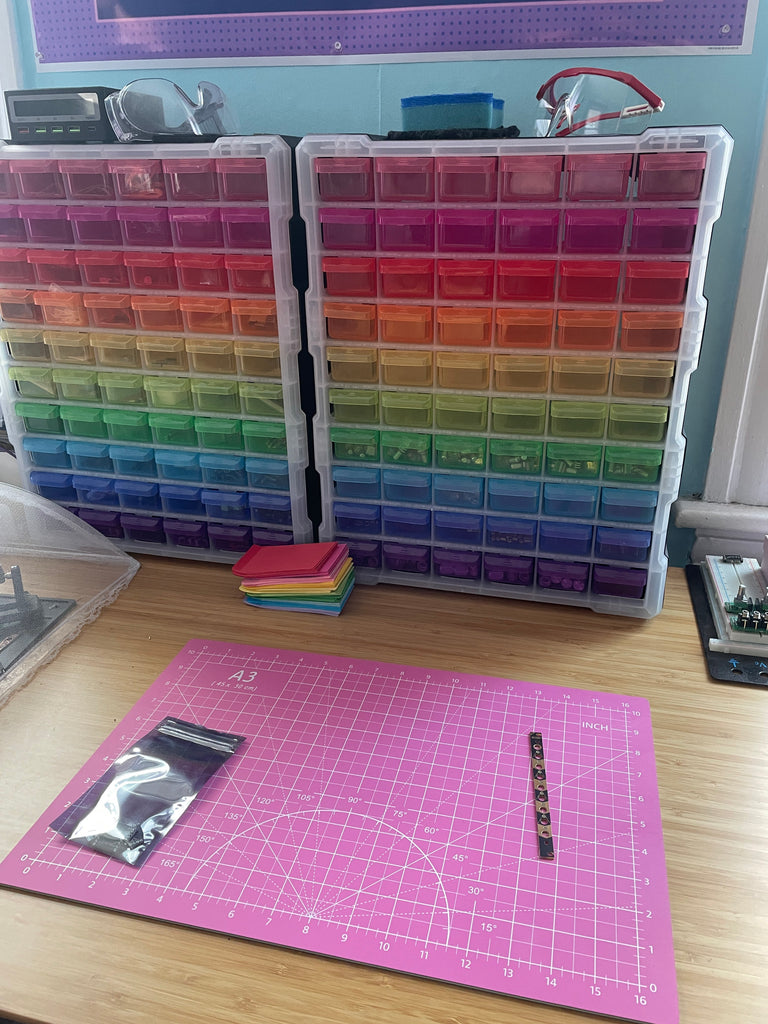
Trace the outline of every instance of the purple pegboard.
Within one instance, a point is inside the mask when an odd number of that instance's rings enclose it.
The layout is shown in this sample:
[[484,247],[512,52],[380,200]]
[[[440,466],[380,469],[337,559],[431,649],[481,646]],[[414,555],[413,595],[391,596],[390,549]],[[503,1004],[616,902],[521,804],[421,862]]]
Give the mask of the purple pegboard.
[[130,6],[132,17],[115,17],[120,11],[114,0],[30,0],[40,64],[223,58],[237,59],[322,57],[333,58],[473,52],[607,50],[653,50],[686,47],[738,51],[751,45],[746,29],[757,0],[715,0],[703,5],[694,0],[601,3],[594,0],[503,3],[478,6],[404,6],[397,0],[382,11],[381,0],[357,0],[357,10],[328,11],[326,0],[288,0],[291,9],[281,10],[286,0],[258,5],[258,0],[136,0]]

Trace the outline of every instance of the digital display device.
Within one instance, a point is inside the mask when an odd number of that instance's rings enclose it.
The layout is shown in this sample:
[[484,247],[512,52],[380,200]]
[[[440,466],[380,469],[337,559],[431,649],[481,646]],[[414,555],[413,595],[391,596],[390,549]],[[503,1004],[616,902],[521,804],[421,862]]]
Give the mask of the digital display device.
[[11,141],[26,144],[58,142],[112,142],[115,137],[104,108],[104,98],[116,90],[105,87],[85,87],[10,91],[5,93],[11,136]]

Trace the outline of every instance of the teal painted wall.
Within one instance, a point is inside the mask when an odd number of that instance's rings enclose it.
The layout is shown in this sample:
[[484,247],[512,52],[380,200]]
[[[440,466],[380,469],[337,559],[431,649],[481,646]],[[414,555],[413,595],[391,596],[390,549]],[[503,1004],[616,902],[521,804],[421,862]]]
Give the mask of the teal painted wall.
[[[170,77],[193,95],[197,81],[205,77],[222,86],[237,112],[243,132],[297,135],[322,132],[366,132],[381,134],[400,127],[400,97],[433,92],[490,91],[505,99],[505,123],[518,125],[523,135],[531,135],[538,110],[534,96],[539,86],[558,70],[583,62],[632,72],[664,98],[667,107],[653,122],[660,126],[721,124],[731,133],[735,143],[722,217],[714,229],[705,287],[709,305],[699,367],[692,377],[685,420],[687,448],[680,493],[692,495],[703,490],[742,262],[768,90],[768,4],[760,4],[753,50],[751,55],[724,55],[573,59],[523,59],[504,61],[450,61],[427,63],[173,69],[142,71],[37,72],[33,40],[26,0],[14,0],[22,59],[23,87],[89,84],[120,86],[138,77]],[[685,564],[693,534],[671,527],[668,550],[673,564]]]

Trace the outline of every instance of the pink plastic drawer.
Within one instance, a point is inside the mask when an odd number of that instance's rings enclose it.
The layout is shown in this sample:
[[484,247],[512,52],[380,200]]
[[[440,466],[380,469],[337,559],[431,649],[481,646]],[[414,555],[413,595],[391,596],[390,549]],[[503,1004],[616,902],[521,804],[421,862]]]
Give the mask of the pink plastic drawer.
[[76,261],[80,268],[83,282],[86,286],[124,288],[129,286],[128,272],[124,262],[123,252],[117,251],[94,250],[78,250],[75,254]]
[[137,327],[148,332],[161,331],[179,331],[183,327],[178,297],[162,295],[134,295],[131,301],[136,317]]
[[52,291],[50,292],[34,292],[34,301],[42,310],[43,320],[47,324],[74,327],[88,325],[88,315],[83,303],[83,297],[79,294],[60,291]]
[[435,180],[434,161],[433,157],[408,156],[406,157],[382,157],[375,160],[375,169],[379,200],[386,202],[433,202],[435,194]]
[[379,276],[382,296],[386,298],[402,298],[425,299],[434,297],[434,274],[435,262],[431,259],[414,259],[384,258],[379,260]]
[[140,201],[164,200],[166,196],[165,184],[161,160],[145,159],[108,160],[108,166],[113,179],[116,197],[121,200]]
[[64,245],[73,243],[72,227],[67,217],[67,208],[63,206],[36,204],[31,204],[20,207],[20,214],[26,225],[27,237],[30,243],[47,244],[53,245],[60,244]]
[[185,329],[193,333],[231,334],[233,329],[231,308],[229,299],[225,298],[209,296],[180,296],[179,303]]
[[212,253],[175,253],[174,260],[178,274],[180,290],[226,292],[228,288],[228,277],[223,255]]
[[621,153],[584,153],[567,156],[565,165],[567,178],[566,197],[570,200],[591,200],[620,201],[626,199],[633,155]]
[[225,244],[230,249],[269,249],[271,241],[269,208],[233,208],[223,207],[220,212]]
[[496,156],[448,156],[436,158],[437,188],[437,197],[440,202],[495,202],[497,197],[497,183],[498,173]]
[[16,286],[28,285],[36,283],[35,268],[27,259],[28,250],[21,248],[1,248],[0,253],[0,284]]
[[380,209],[377,214],[379,245],[383,251],[430,252],[434,251],[435,218],[434,211],[427,209]]
[[316,157],[314,165],[319,197],[325,201],[358,202],[374,200],[373,160],[367,157]]
[[8,162],[4,161],[0,163],[0,200],[11,199],[17,199],[18,193],[15,177],[11,171]]
[[438,209],[437,220],[438,250],[442,252],[470,253],[475,252],[482,253],[494,251],[496,236],[496,214],[494,210]]
[[372,257],[325,257],[321,260],[326,294],[337,296],[364,297],[375,297],[377,288],[376,271],[376,260]]
[[133,328],[135,324],[135,318],[131,303],[131,295],[112,292],[110,293],[86,293],[83,297],[83,302],[88,314],[89,321],[92,326],[107,329],[118,329]]
[[594,351],[610,351],[614,348],[618,324],[618,313],[614,310],[599,311],[583,310],[560,310],[558,313],[556,343],[558,348],[563,349]]
[[106,160],[61,160],[59,164],[59,169],[62,175],[67,195],[70,199],[83,200],[114,199],[115,195],[112,178]]
[[621,267],[621,263],[617,261],[571,260],[563,260],[560,265],[559,300],[566,302],[581,302],[612,303],[616,301]]
[[222,199],[229,202],[265,202],[268,198],[268,187],[266,161],[263,157],[252,157],[248,158],[216,159],[215,165],[219,180],[219,186]]
[[5,321],[32,324],[41,323],[43,319],[42,310],[36,302],[35,293],[29,290],[0,289],[0,318]]
[[692,249],[698,214],[695,209],[661,209],[638,209],[633,212],[630,251],[637,254],[682,255],[690,253]]
[[35,159],[25,160],[9,160],[10,171],[14,174],[19,198],[27,199],[56,199],[65,197],[64,182],[59,170],[57,161],[48,159]]
[[220,248],[223,244],[223,232],[218,209],[210,207],[201,206],[185,208],[169,208],[168,215],[175,244],[181,247],[200,248]]
[[507,260],[498,262],[496,267],[497,289],[497,298],[502,301],[522,301],[545,302],[554,300],[557,263],[553,260]]
[[628,303],[665,305],[678,304],[684,302],[690,265],[687,261],[664,262],[650,261],[628,261],[626,265],[623,300]]
[[20,208],[18,204],[0,204],[0,244],[12,244],[27,242],[27,236],[25,223],[20,216]]
[[497,309],[496,314],[496,324],[495,341],[498,346],[514,348],[547,348],[551,345],[554,316],[554,311],[550,309]]
[[137,252],[124,252],[124,259],[131,285],[135,289],[142,290],[175,291],[178,287],[177,273],[173,255],[169,253]]
[[318,217],[321,227],[322,241],[324,248],[331,250],[376,250],[375,215],[373,209],[347,209],[323,208],[318,211]]
[[500,201],[505,202],[541,202],[558,201],[560,194],[563,157],[557,153],[550,155],[536,155],[502,156],[499,161],[500,171]]
[[493,294],[495,262],[491,260],[481,259],[477,260],[438,260],[438,294],[440,298],[466,300],[492,300]]
[[166,209],[138,205],[134,207],[120,207],[116,209],[117,217],[120,222],[124,245],[131,246],[161,248],[171,246],[172,242],[171,230]]
[[27,257],[28,263],[34,266],[37,282],[42,285],[51,285],[61,287],[79,287],[82,283],[82,278],[79,266],[76,261],[76,253],[72,250],[40,250],[28,250]]
[[560,214],[558,210],[536,209],[509,210],[501,209],[499,216],[499,248],[501,252],[533,253],[548,254],[557,253],[560,225]]
[[120,224],[114,207],[86,206],[72,206],[67,209],[67,214],[72,226],[75,240],[82,245],[93,245],[118,246],[122,244],[122,236]]
[[162,164],[166,179],[168,198],[179,201],[217,201],[219,197],[218,179],[214,161],[206,158],[187,158],[183,159],[163,160]]
[[335,340],[354,341],[375,341],[377,337],[377,311],[376,306],[371,304],[344,303],[326,302],[324,308],[328,337]]
[[626,208],[610,209],[590,209],[566,210],[563,244],[563,251],[569,253],[620,253],[624,246],[627,217]]
[[247,254],[227,254],[223,259],[228,272],[230,290],[234,292],[261,295],[274,295],[275,285],[273,264],[271,255]]
[[707,157],[705,153],[666,153],[644,154],[639,157],[638,170],[638,199],[660,201],[694,201],[700,196]]

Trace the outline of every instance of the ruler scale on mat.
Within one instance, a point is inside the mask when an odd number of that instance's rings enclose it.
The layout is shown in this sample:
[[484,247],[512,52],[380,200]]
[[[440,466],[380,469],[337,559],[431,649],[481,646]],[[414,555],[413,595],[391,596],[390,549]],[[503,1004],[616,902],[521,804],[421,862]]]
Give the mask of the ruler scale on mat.
[[[678,1018],[670,918],[649,708],[642,699],[300,652],[194,640],[180,653],[0,866],[0,884],[521,997],[656,1024],[674,1024]],[[247,736],[247,742],[211,782],[140,870],[68,843],[47,827],[117,756],[166,714]],[[530,732],[540,733],[545,747],[548,800],[556,843],[555,860],[540,860],[531,774]]]

